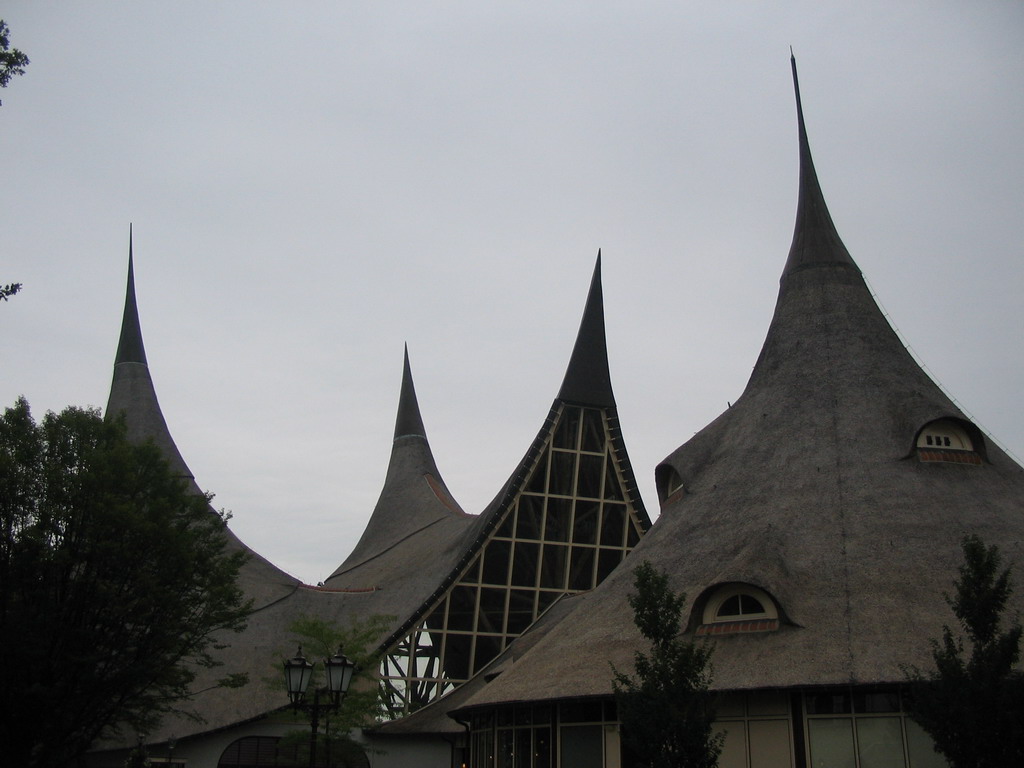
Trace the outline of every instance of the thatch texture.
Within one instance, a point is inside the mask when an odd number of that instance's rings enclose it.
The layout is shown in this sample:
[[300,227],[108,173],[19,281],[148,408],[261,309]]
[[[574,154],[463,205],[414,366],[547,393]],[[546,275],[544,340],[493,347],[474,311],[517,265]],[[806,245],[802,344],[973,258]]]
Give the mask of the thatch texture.
[[[939,637],[943,623],[956,624],[942,595],[950,591],[961,558],[960,539],[971,532],[1000,547],[1009,563],[1024,564],[1024,470],[969,424],[981,465],[921,462],[915,449],[917,434],[930,420],[967,418],[917,365],[884,318],[834,228],[815,176],[801,113],[801,188],[796,230],[770,329],[746,390],[734,405],[671,455],[659,469],[663,514],[626,561],[563,622],[460,708],[464,710],[501,703],[612,694],[610,662],[627,671],[641,642],[626,597],[632,590],[632,567],[644,560],[669,573],[674,588],[688,594],[689,632],[701,622],[702,598],[717,585],[740,581],[763,589],[777,601],[782,625],[777,631],[719,636],[715,641],[715,687],[721,690],[896,682],[903,680],[902,665],[930,666],[928,638]],[[1024,591],[1017,589],[1013,609],[1024,609]]]

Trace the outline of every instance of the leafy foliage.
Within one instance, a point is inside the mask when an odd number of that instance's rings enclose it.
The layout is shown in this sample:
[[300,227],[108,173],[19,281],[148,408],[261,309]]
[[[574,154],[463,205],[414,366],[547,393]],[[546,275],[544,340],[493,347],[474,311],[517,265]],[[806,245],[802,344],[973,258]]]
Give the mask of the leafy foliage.
[[[301,647],[304,655],[316,665],[307,696],[311,698],[314,688],[326,686],[322,660],[331,656],[341,648],[346,656],[356,663],[356,670],[350,689],[337,710],[331,711],[323,719],[323,732],[318,737],[317,765],[345,767],[365,764],[364,750],[348,736],[353,730],[378,721],[384,716],[384,704],[374,674],[379,659],[375,652],[379,642],[389,628],[394,617],[377,615],[344,625],[317,617],[303,615],[289,626],[293,642]],[[310,730],[290,731],[282,740],[281,746],[285,755],[294,749],[297,765],[307,765]],[[280,667],[275,666],[275,681],[281,680]]]
[[28,57],[18,49],[11,49],[9,38],[10,30],[4,21],[0,18],[0,87],[6,87],[13,76],[18,75],[23,75],[25,67],[30,63]]
[[16,294],[21,290],[22,286],[20,283],[12,283],[0,286],[0,301],[7,301],[12,296]]
[[[155,446],[130,444],[122,420],[104,421],[96,411],[69,408],[35,423],[24,398],[0,417],[0,645],[9,655],[0,669],[0,749],[12,766],[69,764],[99,737],[112,736],[125,727],[145,734],[168,712],[181,711],[197,666],[214,667],[215,632],[242,629],[248,608],[235,581],[246,554],[227,550],[224,517],[211,511],[208,497],[193,493],[171,470]],[[238,676],[222,681],[238,685]]]
[[931,641],[936,672],[926,676],[915,668],[906,671],[909,683],[908,707],[910,716],[930,734],[938,751],[945,756],[953,768],[999,768],[1024,765],[1024,672],[1014,668],[1019,660],[1022,629],[1019,621],[1013,621],[1007,629],[1002,628],[1007,602],[1013,590],[1009,568],[1002,570],[1002,559],[997,546],[986,547],[979,537],[966,536],[962,543],[964,561],[960,568],[953,597],[945,596],[970,646],[968,655],[963,636],[955,636],[949,626],[944,626],[941,641]]
[[715,715],[713,696],[709,690],[712,680],[711,659],[713,647],[680,636],[680,622],[685,600],[685,594],[676,594],[669,586],[667,573],[657,571],[645,560],[634,571],[636,593],[628,596],[635,622],[643,637],[651,642],[650,655],[639,651],[634,656],[635,678],[614,670],[613,684],[625,747],[643,768],[711,768],[716,765],[724,737],[711,734]]

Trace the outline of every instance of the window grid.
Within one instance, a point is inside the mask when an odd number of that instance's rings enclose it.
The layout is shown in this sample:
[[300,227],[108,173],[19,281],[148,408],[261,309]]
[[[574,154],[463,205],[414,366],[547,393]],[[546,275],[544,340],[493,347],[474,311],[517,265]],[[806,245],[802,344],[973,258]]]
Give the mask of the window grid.
[[629,502],[605,412],[599,409],[562,405],[534,466],[491,535],[457,580],[411,632],[388,650],[380,666],[381,682],[392,718],[416,710],[470,677],[495,657],[561,595],[592,589],[619,563],[638,541],[643,531],[637,512]]

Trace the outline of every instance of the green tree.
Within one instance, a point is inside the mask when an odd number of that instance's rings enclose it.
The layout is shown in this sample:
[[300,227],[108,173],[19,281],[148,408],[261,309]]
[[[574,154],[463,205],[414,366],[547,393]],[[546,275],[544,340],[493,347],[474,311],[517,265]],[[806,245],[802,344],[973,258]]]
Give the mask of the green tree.
[[[1024,672],[1014,668],[1020,657],[1022,625],[1015,619],[1003,630],[1004,615],[1013,587],[1009,568],[1002,569],[1002,558],[996,545],[986,547],[980,538],[971,534],[962,541],[964,561],[960,567],[954,595],[945,597],[959,623],[962,634],[955,636],[950,626],[944,626],[941,641],[931,640],[935,671],[927,676],[914,667],[906,671],[909,683],[908,713],[934,740],[937,752],[945,756],[953,768],[1010,768],[1024,765]],[[970,647],[968,654],[963,635]]]
[[[6,87],[13,76],[24,74],[24,68],[30,63],[28,57],[17,49],[10,49],[9,36],[9,29],[4,21],[0,18],[0,87]],[[15,295],[21,288],[21,283],[12,283],[0,287],[0,300],[6,301],[11,296]]]
[[0,87],[7,87],[12,77],[24,74],[25,68],[30,62],[27,56],[19,50],[10,48],[10,30],[4,21],[0,18]]
[[714,698],[709,689],[712,682],[711,657],[714,649],[709,643],[698,643],[680,635],[680,623],[686,595],[670,589],[667,573],[657,571],[647,560],[634,570],[636,592],[628,597],[636,625],[643,637],[651,643],[650,654],[638,650],[634,657],[635,677],[622,674],[613,667],[613,684],[624,745],[643,768],[714,768],[722,748],[723,736],[712,734],[715,715]]
[[[311,698],[314,690],[325,685],[322,661],[342,649],[344,654],[356,663],[356,671],[349,691],[338,708],[321,718],[322,733],[318,735],[317,765],[341,768],[365,764],[363,747],[350,738],[352,730],[378,722],[384,716],[385,710],[379,686],[375,683],[375,673],[379,659],[375,649],[391,624],[394,617],[375,615],[343,625],[317,617],[303,615],[289,626],[293,643],[301,647],[303,653],[309,660],[317,663],[307,696]],[[309,728],[289,732],[282,740],[281,746],[283,754],[294,753],[296,765],[307,765],[310,733]],[[275,665],[275,682],[281,680],[280,663]]]
[[[125,728],[146,734],[166,713],[183,711],[197,667],[214,667],[215,636],[226,630],[240,631],[249,608],[236,581],[245,553],[227,548],[224,516],[211,511],[208,497],[193,493],[173,472],[154,445],[129,443],[123,420],[104,421],[97,411],[68,408],[36,423],[24,398],[0,416],[0,643],[6,657],[0,668],[0,751],[6,764],[21,766],[63,766],[71,763],[99,738],[113,736]],[[225,677],[220,683],[233,686],[243,681],[238,675]]]

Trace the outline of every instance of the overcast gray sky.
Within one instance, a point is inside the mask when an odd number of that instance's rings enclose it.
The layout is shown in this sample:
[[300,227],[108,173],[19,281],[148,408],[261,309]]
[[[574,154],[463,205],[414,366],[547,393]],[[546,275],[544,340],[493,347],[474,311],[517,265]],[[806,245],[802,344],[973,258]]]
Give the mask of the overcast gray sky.
[[626,442],[650,513],[657,515],[653,466],[740,396],[767,329],[792,232],[799,170],[788,47],[796,50],[812,153],[837,228],[899,330],[931,372],[1000,444],[1024,455],[1024,307],[1024,151],[1024,4],[1017,2],[413,2],[15,2],[0,13],[32,65],[0,95],[0,282],[22,281],[24,292],[0,307],[0,404],[27,395],[37,414],[69,404],[105,406],[122,309],[130,221],[134,224],[137,291],[149,362],[165,417],[198,482],[235,515],[231,526],[251,547],[309,583],[325,578],[353,547],[377,499],[388,461],[406,340],[428,435],[441,473],[466,511],[478,513],[500,488],[542,423],[569,359],[597,249],[601,248],[611,371]]

